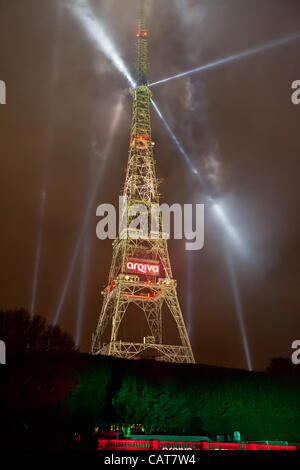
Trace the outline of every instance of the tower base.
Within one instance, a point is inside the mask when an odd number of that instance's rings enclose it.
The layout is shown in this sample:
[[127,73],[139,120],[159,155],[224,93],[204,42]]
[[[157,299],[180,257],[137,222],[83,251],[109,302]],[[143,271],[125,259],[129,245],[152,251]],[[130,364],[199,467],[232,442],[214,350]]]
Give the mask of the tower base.
[[138,359],[143,358],[143,353],[150,349],[155,350],[157,354],[152,358],[158,361],[164,362],[185,363],[194,363],[194,360],[190,353],[190,348],[182,346],[158,344],[148,341],[145,337],[146,341],[142,343],[115,341],[107,343],[101,348],[97,350],[93,350],[91,354],[98,355],[108,355],[120,358],[133,359]]

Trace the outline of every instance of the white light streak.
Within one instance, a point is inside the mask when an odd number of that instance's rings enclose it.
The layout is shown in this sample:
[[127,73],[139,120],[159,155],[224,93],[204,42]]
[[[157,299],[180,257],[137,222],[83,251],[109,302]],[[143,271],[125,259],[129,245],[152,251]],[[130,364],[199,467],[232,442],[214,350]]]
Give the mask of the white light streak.
[[96,196],[104,169],[105,164],[109,154],[110,154],[113,143],[113,136],[118,125],[123,107],[123,96],[122,94],[116,105],[112,118],[112,124],[110,125],[109,136],[104,153],[104,157],[100,164],[98,172],[97,171],[98,178],[91,190],[89,197],[88,205],[83,222],[76,243],[70,266],[66,278],[53,321],[53,327],[58,323],[65,299],[74,270],[76,261],[81,248],[91,215],[93,213]]
[[76,18],[84,29],[89,38],[93,41],[96,46],[114,65],[119,71],[128,81],[133,88],[135,84],[123,60],[117,50],[113,42],[107,34],[101,21],[97,18],[95,16],[87,0],[76,0],[69,7]]
[[149,87],[165,83],[169,81],[185,77],[186,76],[213,68],[222,65],[238,60],[242,59],[251,55],[263,52],[275,47],[281,46],[293,41],[300,39],[300,33],[296,33],[287,37],[279,39],[261,46],[249,49],[243,52],[237,53],[221,59],[219,59],[195,68],[166,78],[149,84]]
[[240,237],[236,230],[230,221],[223,208],[219,203],[213,203],[213,208],[219,219],[222,223],[223,226],[230,237],[231,239],[238,248],[243,248],[243,245]]

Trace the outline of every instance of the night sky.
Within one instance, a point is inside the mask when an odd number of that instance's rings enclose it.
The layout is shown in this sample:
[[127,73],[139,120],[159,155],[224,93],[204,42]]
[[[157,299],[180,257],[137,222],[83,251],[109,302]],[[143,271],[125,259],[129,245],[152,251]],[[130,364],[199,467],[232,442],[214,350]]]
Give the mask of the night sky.
[[[116,204],[124,179],[127,160],[131,115],[131,101],[126,80],[93,43],[72,13],[75,0],[0,0],[0,77],[7,85],[7,105],[0,105],[1,156],[0,309],[31,308],[34,272],[38,236],[42,234],[35,311],[51,323],[55,316],[76,243],[86,212],[91,188],[99,179],[99,189],[59,319],[59,326],[75,336],[80,301],[84,309],[80,342],[82,351],[88,351],[92,332],[96,326],[102,303],[100,292],[106,282],[112,254],[111,242],[96,239],[96,206],[103,202]],[[212,195],[223,204],[245,247],[245,253],[237,250],[207,206],[205,216],[205,249],[195,252],[185,252],[183,240],[170,241],[169,248],[174,277],[178,280],[178,292],[184,315],[190,321],[192,346],[197,363],[247,368],[223,246],[230,250],[238,283],[252,362],[255,370],[265,369],[272,357],[289,357],[291,341],[300,337],[299,286],[300,271],[299,210],[300,107],[291,103],[291,83],[300,78],[299,39],[190,76],[153,87],[154,98],[194,164],[209,186]],[[149,82],[154,81],[300,32],[300,0],[151,0],[149,11]],[[152,111],[153,134],[162,202],[173,203],[204,202],[203,193],[156,114]],[[136,0],[91,0],[90,3],[133,75],[135,55],[135,28],[138,11]],[[113,112],[122,94],[124,107],[107,159],[104,164]],[[45,200],[43,218],[41,209]]]

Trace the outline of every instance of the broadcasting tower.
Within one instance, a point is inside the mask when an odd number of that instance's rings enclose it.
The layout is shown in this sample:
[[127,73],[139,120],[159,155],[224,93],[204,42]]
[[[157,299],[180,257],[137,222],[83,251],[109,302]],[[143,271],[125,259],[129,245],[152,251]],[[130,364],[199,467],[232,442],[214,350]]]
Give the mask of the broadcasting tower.
[[[142,357],[150,357],[160,361],[180,363],[195,363],[194,358],[177,295],[176,282],[172,275],[166,238],[163,238],[161,215],[159,208],[157,214],[157,231],[149,230],[146,235],[139,236],[139,228],[132,229],[131,223],[134,217],[130,208],[142,207],[147,209],[149,215],[154,207],[159,207],[159,197],[153,152],[154,143],[151,136],[150,108],[151,92],[147,85],[148,48],[147,31],[145,24],[145,5],[142,1],[137,33],[136,86],[130,90],[133,100],[133,110],[128,160],[123,195],[128,204],[123,210],[122,217],[125,222],[123,230],[113,244],[112,260],[107,287],[103,290],[104,299],[96,330],[92,337],[91,353],[130,359],[136,359]],[[138,342],[129,341],[121,337],[120,326],[132,309],[143,317],[144,333],[141,333]],[[178,344],[164,344],[164,338],[167,326],[165,321],[168,309],[171,314],[170,318],[178,332]],[[104,342],[104,336],[108,334],[108,342]]]

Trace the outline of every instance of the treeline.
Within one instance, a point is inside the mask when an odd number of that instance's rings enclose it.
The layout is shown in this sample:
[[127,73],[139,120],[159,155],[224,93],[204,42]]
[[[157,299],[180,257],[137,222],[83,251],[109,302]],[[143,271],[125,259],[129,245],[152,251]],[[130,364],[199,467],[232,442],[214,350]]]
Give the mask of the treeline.
[[101,357],[94,357],[73,352],[47,353],[34,353],[1,367],[0,404],[2,437],[11,441],[17,438],[19,443],[34,442],[36,438],[57,441],[58,436],[70,436],[77,432],[84,435],[92,434],[94,428],[109,429],[111,424],[122,426],[138,424],[144,428],[146,433],[181,433],[203,435],[213,438],[218,434],[232,436],[234,431],[239,431],[244,440],[300,440],[300,384],[297,378],[196,365],[177,365],[157,363],[149,361],[130,361]]
[[300,376],[293,376],[283,359],[273,361],[267,374],[199,365],[184,365],[160,363],[152,361],[130,361],[106,357],[83,354],[76,351],[69,338],[63,337],[58,330],[56,348],[49,340],[47,348],[27,346],[16,348],[13,356],[8,355],[7,365],[0,367],[0,380],[1,447],[49,448],[61,448],[66,446],[64,439],[78,433],[82,435],[92,435],[94,429],[105,430],[114,424],[120,428],[124,426],[139,425],[148,433],[181,433],[207,436],[214,439],[217,435],[232,436],[235,431],[239,431],[243,440],[300,440]]
[[89,359],[89,367],[79,374],[79,382],[68,395],[65,400],[67,412],[79,425],[92,425],[103,427],[112,423],[123,425],[142,424],[146,433],[157,432],[196,434],[215,438],[216,434],[233,436],[234,431],[239,431],[245,440],[299,440],[300,432],[300,384],[298,378],[271,375],[266,373],[251,373],[244,371],[198,365],[182,365],[159,363],[144,361],[128,361],[94,357]]

